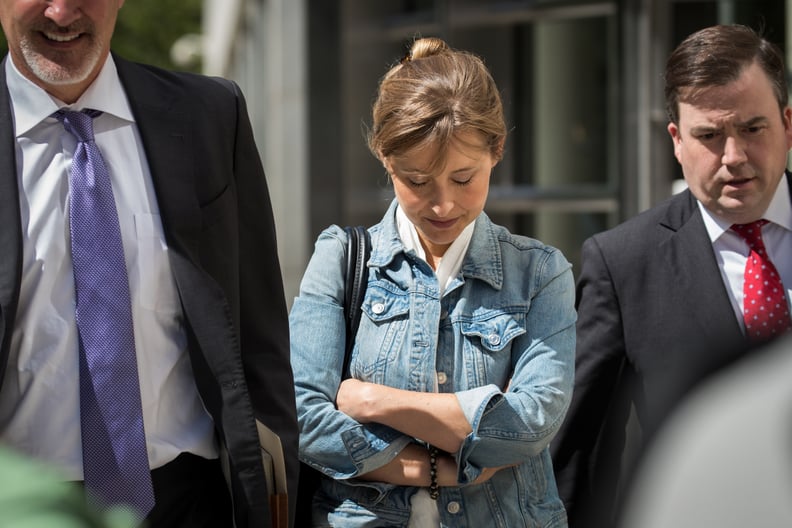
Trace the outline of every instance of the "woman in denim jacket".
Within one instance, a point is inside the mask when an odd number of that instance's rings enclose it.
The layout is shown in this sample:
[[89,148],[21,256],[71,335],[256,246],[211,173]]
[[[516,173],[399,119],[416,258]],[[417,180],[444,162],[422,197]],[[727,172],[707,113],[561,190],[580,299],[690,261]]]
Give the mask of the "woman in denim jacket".
[[440,39],[418,39],[410,54],[381,79],[368,145],[389,173],[396,197],[380,223],[370,228],[372,246],[363,312],[350,363],[352,379],[341,380],[345,335],[343,308],[346,232],[334,225],[320,234],[290,315],[292,354],[301,437],[300,458],[324,475],[313,501],[312,521],[315,526],[362,527],[565,527],[566,515],[556,490],[548,447],[564,416],[572,390],[575,340],[574,288],[570,265],[558,250],[493,224],[484,212],[491,170],[502,157],[506,131],[499,93],[482,61],[470,53],[451,49]]

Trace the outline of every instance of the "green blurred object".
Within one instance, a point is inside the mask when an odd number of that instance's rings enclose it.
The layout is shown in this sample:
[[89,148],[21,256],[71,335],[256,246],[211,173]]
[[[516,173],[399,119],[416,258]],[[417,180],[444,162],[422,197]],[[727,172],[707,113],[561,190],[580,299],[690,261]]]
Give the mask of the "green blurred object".
[[85,500],[82,488],[77,484],[65,482],[50,468],[6,448],[0,447],[0,524],[0,528],[135,528],[139,526],[131,512],[125,509],[115,509],[105,515],[90,509]]
[[[202,0],[133,0],[125,3],[120,12],[111,48],[124,58],[169,69],[184,70],[200,72],[201,66],[200,61],[187,67],[174,64],[170,56],[171,46],[184,35],[201,33]],[[7,53],[6,37],[0,31],[0,57]]]

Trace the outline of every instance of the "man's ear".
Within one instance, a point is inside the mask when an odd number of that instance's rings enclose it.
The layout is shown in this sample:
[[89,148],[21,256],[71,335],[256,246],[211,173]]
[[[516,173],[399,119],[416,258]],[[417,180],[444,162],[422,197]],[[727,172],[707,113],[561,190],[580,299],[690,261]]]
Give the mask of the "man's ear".
[[784,110],[782,114],[787,146],[788,151],[792,146],[792,109],[788,105]]
[[672,140],[674,148],[674,155],[681,164],[681,144],[682,140],[681,136],[681,132],[677,124],[673,122],[668,122],[667,129]]

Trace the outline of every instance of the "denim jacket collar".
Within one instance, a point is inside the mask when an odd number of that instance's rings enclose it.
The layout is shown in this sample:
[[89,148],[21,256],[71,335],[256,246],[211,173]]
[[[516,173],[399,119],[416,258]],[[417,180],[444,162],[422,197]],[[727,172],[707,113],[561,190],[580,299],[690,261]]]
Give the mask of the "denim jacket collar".
[[[503,284],[503,270],[501,250],[493,224],[486,213],[482,212],[477,220],[468,250],[461,269],[461,273],[465,278],[478,279],[490,284],[495,290],[500,290]],[[380,236],[372,237],[372,251],[368,266],[380,268],[388,266],[399,253],[405,253],[417,259],[414,251],[406,251],[399,235],[396,223],[396,214],[397,200],[394,198],[381,224],[381,230]]]

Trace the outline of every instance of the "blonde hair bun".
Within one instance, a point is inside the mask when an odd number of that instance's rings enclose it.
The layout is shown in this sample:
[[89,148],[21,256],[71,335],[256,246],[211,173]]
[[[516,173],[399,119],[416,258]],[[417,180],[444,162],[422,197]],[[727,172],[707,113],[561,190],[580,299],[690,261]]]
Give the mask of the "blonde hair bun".
[[412,60],[428,57],[451,51],[451,49],[446,42],[441,39],[432,37],[428,37],[424,38],[420,38],[415,40],[410,48],[409,57]]

